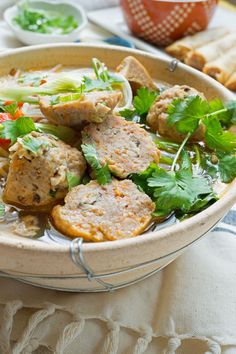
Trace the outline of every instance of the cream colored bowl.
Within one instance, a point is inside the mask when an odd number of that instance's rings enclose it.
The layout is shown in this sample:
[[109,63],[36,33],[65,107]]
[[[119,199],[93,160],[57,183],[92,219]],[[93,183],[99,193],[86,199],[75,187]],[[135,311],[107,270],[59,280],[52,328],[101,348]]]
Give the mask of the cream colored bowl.
[[[172,261],[189,246],[208,232],[226,213],[236,201],[236,180],[227,189],[223,197],[217,202],[206,210],[189,219],[175,225],[131,239],[109,242],[80,244],[67,242],[60,244],[53,242],[49,243],[15,236],[4,231],[4,227],[0,224],[0,269],[3,275],[10,275],[19,279],[36,285],[70,291],[102,291],[125,286],[152,274]],[[103,61],[111,68],[115,68],[126,55],[135,55],[150,72],[154,79],[172,84],[188,84],[205,93],[208,99],[219,97],[225,101],[232,99],[231,93],[215,81],[201,73],[180,63],[176,69],[174,64],[153,55],[134,50],[120,48],[70,44],[54,45],[48,45],[17,49],[0,55],[0,75],[5,75],[13,68],[28,69],[33,68],[52,67],[59,63],[68,66],[86,67],[90,66],[91,58],[96,57]]]

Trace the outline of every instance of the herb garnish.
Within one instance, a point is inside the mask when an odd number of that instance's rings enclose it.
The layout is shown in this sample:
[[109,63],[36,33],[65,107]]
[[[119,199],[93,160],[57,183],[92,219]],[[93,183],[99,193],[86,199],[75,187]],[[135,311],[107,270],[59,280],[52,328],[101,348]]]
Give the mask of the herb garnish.
[[62,34],[66,34],[71,33],[74,29],[78,27],[78,23],[76,19],[72,15],[66,16],[61,13],[53,11],[49,11],[37,9],[30,8],[28,1],[25,1],[20,3],[18,7],[18,15],[12,20],[16,23],[24,30],[34,32],[50,34],[53,33]]
[[82,150],[86,160],[91,167],[95,174],[95,176],[99,184],[103,185],[111,182],[111,174],[109,170],[109,168],[107,164],[103,166],[100,162],[95,146],[91,144],[82,144],[81,147]]
[[26,136],[22,138],[20,142],[22,142],[21,143],[25,149],[31,151],[34,155],[35,153],[36,155],[40,148],[47,148],[49,145],[49,143],[45,140],[39,138],[35,138],[30,136]]
[[133,174],[131,177],[133,181],[137,184],[152,198],[156,205],[156,209],[155,216],[166,216],[174,211],[181,215],[198,212],[217,199],[212,188],[209,183],[208,179],[200,175],[193,175],[191,167],[191,162],[187,153],[182,151],[181,158],[181,163],[177,171],[172,170],[168,171],[152,163],[147,170],[139,174]]
[[79,177],[75,175],[74,176],[71,172],[67,172],[66,175],[66,177],[68,185],[69,190],[70,190],[74,187],[80,184],[80,182],[81,182]]
[[64,141],[69,142],[75,140],[76,136],[76,132],[72,129],[68,127],[51,125],[51,124],[38,123],[34,123],[32,119],[28,117],[21,117],[15,120],[10,120],[3,122],[0,126],[0,138],[6,139],[10,139],[12,144],[16,142],[17,138],[28,134],[34,131],[42,132],[53,135]]
[[205,126],[205,140],[208,147],[214,150],[224,152],[231,152],[236,149],[236,136],[230,132],[224,131],[221,122],[226,125],[231,124],[235,118],[235,114],[236,102],[231,102],[229,106],[223,106],[219,100],[212,101],[208,102],[199,96],[191,96],[184,99],[174,99],[168,109],[168,124],[171,126],[175,126],[180,133],[186,134],[188,133],[193,134],[199,125],[202,124]]
[[146,116],[149,111],[150,108],[156,99],[159,93],[155,91],[151,91],[147,88],[143,87],[137,90],[137,94],[134,98],[133,103],[134,108],[132,109],[126,109],[122,111],[119,112],[121,116],[125,118],[130,121],[140,122],[141,123],[145,123],[146,121]]
[[4,104],[4,103],[2,100],[0,103],[0,111],[5,113],[9,113],[13,118],[15,114],[18,109],[18,104],[17,102],[13,102],[9,104]]

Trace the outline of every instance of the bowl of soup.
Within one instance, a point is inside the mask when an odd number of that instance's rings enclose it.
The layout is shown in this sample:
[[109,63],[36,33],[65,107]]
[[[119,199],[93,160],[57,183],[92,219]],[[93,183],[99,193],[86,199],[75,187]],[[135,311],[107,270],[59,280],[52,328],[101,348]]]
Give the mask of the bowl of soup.
[[0,55],[0,154],[1,191],[0,214],[0,271],[6,275],[34,285],[68,291],[106,291],[127,286],[155,273],[173,260],[215,226],[236,201],[235,168],[236,138],[232,131],[235,104],[231,93],[212,79],[193,69],[137,50],[113,47],[76,44],[55,44],[16,49]]
[[121,5],[124,15],[124,16],[129,28],[133,34],[159,46],[165,46],[170,44],[176,40],[185,36],[190,35],[203,30],[207,27],[216,9],[218,0],[196,0],[192,1],[164,0],[121,0]]

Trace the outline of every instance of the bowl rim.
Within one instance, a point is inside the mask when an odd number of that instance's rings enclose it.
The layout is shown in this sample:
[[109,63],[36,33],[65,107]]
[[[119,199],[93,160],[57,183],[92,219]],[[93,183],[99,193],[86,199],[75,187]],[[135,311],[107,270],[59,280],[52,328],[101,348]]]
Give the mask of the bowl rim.
[[[110,241],[91,243],[83,243],[83,252],[90,252],[88,253],[108,251],[112,249],[122,249],[140,244],[148,243],[157,239],[169,239],[176,233],[190,232],[194,225],[202,224],[211,216],[222,210],[230,210],[226,207],[233,205],[236,200],[236,178],[229,184],[228,184],[221,198],[208,208],[193,216],[176,224],[172,225],[160,230],[151,232],[127,239],[123,239],[114,241]],[[8,50],[0,53],[0,60],[10,55],[13,56],[16,54],[38,51],[46,49],[77,48],[84,48],[84,47],[93,49],[100,48],[105,50],[120,51],[128,55],[135,54],[162,62],[164,64],[168,67],[173,58],[170,59],[161,57],[155,54],[149,53],[136,49],[106,45],[83,43],[56,43],[54,44],[47,44],[37,45]],[[68,252],[70,245],[52,244],[46,243],[35,240],[22,237],[18,239],[9,237],[9,239],[0,237],[0,246],[5,246],[13,248],[20,248],[26,250],[37,250],[37,252],[46,252],[61,253]],[[194,74],[219,90],[221,90],[225,97],[229,100],[235,98],[232,92],[231,92],[218,82],[199,71],[184,64],[179,61],[178,66],[185,71]]]
[[53,34],[41,33],[25,30],[23,29],[12,21],[13,17],[14,17],[16,12],[17,12],[17,5],[15,5],[11,6],[6,9],[5,10],[3,14],[4,21],[8,24],[9,27],[15,31],[19,31],[22,33],[26,33],[29,35],[40,38],[44,38],[48,37],[56,39],[65,39],[66,36],[71,36],[79,33],[87,25],[88,21],[86,13],[83,7],[79,4],[70,2],[66,2],[66,0],[57,0],[53,3],[49,1],[45,0],[30,0],[31,3],[36,2],[34,3],[38,2],[45,3],[51,5],[63,4],[69,7],[74,8],[81,17],[82,21],[81,22],[74,30],[67,34]]

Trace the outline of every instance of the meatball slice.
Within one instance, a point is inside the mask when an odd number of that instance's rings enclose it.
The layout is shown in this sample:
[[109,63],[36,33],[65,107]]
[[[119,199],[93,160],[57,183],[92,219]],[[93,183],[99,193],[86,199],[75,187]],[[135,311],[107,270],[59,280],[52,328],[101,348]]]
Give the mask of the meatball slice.
[[[178,132],[174,126],[170,127],[167,123],[168,113],[167,115],[167,110],[170,105],[174,99],[183,99],[190,96],[199,96],[203,99],[205,99],[205,96],[197,90],[186,85],[181,86],[177,85],[167,89],[161,93],[151,107],[147,116],[147,122],[151,129],[158,132],[161,135],[165,136],[174,140],[178,142],[182,142],[184,138],[184,135]],[[204,138],[204,126],[201,124],[191,138],[192,141],[202,141]]]
[[113,179],[111,183],[101,186],[96,181],[92,181],[85,185],[80,185],[72,189],[66,197],[64,206],[58,205],[53,208],[52,213],[52,217],[55,225],[58,230],[72,238],[81,237],[87,241],[99,241],[116,240],[133,237],[143,232],[151,220],[153,211],[155,210],[155,205],[149,197],[144,193],[139,191],[137,187],[132,181],[128,180],[120,181]]
[[119,65],[116,70],[121,74],[130,82],[133,91],[135,94],[137,90],[141,87],[146,87],[149,89],[153,90],[157,89],[157,88],[152,79],[150,75],[146,69],[136,58],[132,56],[127,56],[129,57],[124,58],[122,62]]
[[41,111],[50,122],[57,124],[67,126],[80,126],[87,122],[93,122],[100,123],[104,121],[109,113],[111,113],[113,110],[119,103],[122,99],[122,93],[118,91],[94,91],[87,93],[83,94],[80,99],[61,103],[53,104],[52,97],[47,96],[45,97],[41,97],[39,102]]
[[148,168],[151,162],[159,163],[160,152],[153,141],[151,135],[138,124],[130,122],[119,116],[110,115],[106,121],[101,124],[91,124],[85,127],[82,132],[82,140],[84,144],[90,144],[94,145],[98,154],[101,164],[104,165],[108,164],[110,171],[120,178],[126,178],[129,174],[141,172]]
[[80,179],[84,174],[86,167],[86,162],[81,152],[50,135],[33,132],[22,138],[18,138],[18,141],[11,147],[10,166],[5,188],[4,187],[3,198],[4,202],[18,206],[21,208],[26,208],[46,210],[56,203],[61,199],[63,199],[68,191],[68,184],[67,179],[68,173]]

